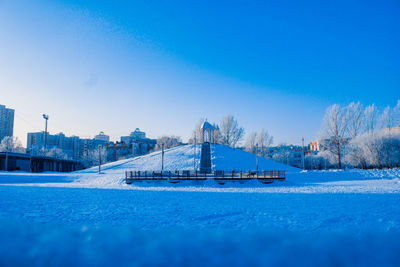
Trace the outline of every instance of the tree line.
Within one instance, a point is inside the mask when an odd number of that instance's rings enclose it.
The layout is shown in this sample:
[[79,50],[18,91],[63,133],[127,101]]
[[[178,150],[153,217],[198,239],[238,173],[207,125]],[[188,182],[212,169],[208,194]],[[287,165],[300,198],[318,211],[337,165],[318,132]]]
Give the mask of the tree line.
[[306,158],[307,165],[312,164],[319,167],[325,166],[334,167],[341,169],[345,166],[361,168],[387,168],[400,167],[400,128],[395,128],[400,126],[400,99],[394,107],[388,106],[381,110],[378,109],[375,104],[364,106],[358,102],[353,102],[346,106],[335,104],[328,107],[324,116],[319,136],[320,152],[316,155]]

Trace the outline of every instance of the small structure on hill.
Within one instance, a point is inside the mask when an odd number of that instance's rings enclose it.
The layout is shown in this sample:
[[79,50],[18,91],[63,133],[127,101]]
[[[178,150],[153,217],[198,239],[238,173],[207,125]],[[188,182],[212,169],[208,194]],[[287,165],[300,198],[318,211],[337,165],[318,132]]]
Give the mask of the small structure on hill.
[[214,126],[212,126],[209,122],[205,121],[202,125],[201,127],[202,137],[202,143],[207,143],[205,142],[212,143],[215,141],[215,130]]
[[211,143],[215,142],[215,129],[209,122],[205,121],[201,126],[202,136],[201,159],[200,157],[200,173],[211,173],[212,169],[211,156]]

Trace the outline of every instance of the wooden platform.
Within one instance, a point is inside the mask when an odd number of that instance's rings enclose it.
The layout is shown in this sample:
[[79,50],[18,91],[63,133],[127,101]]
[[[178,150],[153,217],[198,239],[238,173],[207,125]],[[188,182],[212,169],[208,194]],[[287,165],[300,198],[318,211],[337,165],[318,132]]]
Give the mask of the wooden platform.
[[133,182],[152,181],[167,181],[171,183],[177,183],[181,181],[197,181],[214,180],[220,184],[223,184],[230,181],[242,183],[253,180],[257,180],[265,184],[271,183],[275,180],[285,180],[285,170],[261,171],[216,171],[209,173],[203,173],[195,171],[189,171],[183,170],[185,171],[125,171],[125,180],[127,184],[132,184]]

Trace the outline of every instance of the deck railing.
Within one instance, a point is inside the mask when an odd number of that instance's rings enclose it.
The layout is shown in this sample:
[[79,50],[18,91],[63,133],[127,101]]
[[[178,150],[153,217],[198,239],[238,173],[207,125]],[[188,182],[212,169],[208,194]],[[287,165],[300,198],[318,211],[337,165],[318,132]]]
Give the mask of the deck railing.
[[204,173],[197,171],[182,170],[180,171],[126,171],[125,174],[126,183],[130,184],[134,181],[146,181],[167,180],[171,181],[190,180],[231,180],[233,181],[238,180],[240,181],[257,179],[262,180],[285,180],[285,170],[272,170],[268,171],[264,170],[260,171],[254,171],[250,170],[246,171],[238,171],[234,170],[230,171],[226,171],[218,170],[211,173]]

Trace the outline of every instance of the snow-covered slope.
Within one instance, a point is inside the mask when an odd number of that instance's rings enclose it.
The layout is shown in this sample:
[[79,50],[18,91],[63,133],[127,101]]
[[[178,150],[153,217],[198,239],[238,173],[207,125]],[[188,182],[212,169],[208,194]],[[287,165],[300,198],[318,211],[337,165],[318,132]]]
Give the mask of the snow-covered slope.
[[[222,186],[213,181],[199,182],[186,182],[178,184],[172,184],[168,182],[159,182],[145,183],[126,185],[124,179],[126,170],[161,170],[161,152],[156,152],[151,154],[143,156],[119,161],[103,165],[102,172],[98,174],[98,167],[71,173],[42,173],[38,174],[24,173],[0,173],[0,184],[27,185],[63,187],[102,188],[179,191],[242,192],[277,193],[400,193],[400,169],[384,170],[352,170],[340,171],[336,170],[320,171],[304,171],[268,160],[259,157],[259,170],[286,170],[286,181],[277,181],[267,186],[257,181],[251,181],[241,184],[229,182]],[[255,155],[240,150],[218,145],[217,150],[217,169],[228,170],[234,169],[239,170],[255,169]],[[165,170],[193,170],[194,146],[182,146],[165,151]],[[197,166],[199,166],[200,146],[196,146],[196,152]]]
[[[111,186],[123,183],[123,179],[127,170],[139,170],[144,171],[161,170],[161,152],[159,151],[147,155],[129,159],[122,160],[106,164],[102,166],[102,174],[98,175],[92,175],[98,172],[98,167],[95,167],[74,173],[77,177],[77,182],[95,186]],[[238,149],[234,149],[223,145],[217,145],[216,150],[216,164],[218,170],[252,170],[256,169],[256,160],[255,155],[249,153]],[[198,170],[200,163],[200,154],[201,146],[187,145],[166,150],[164,156],[164,170],[168,170],[172,171],[179,170],[193,170],[194,166],[194,154],[196,154],[196,165]],[[258,158],[259,170],[284,170],[290,173],[299,173],[299,169],[272,161],[264,158]],[[214,148],[212,146],[212,160],[214,165]]]
[[[216,164],[218,170],[256,170],[256,159],[255,155],[249,153],[241,150],[222,145],[217,145],[216,150]],[[194,157],[195,149],[194,145],[186,145],[166,150],[164,156],[164,169],[173,171],[178,170],[193,170],[194,166]],[[115,162],[103,165],[103,170],[119,169],[120,170],[146,170],[150,171],[155,170],[161,170],[161,152],[159,151],[147,155]],[[284,170],[294,172],[300,171],[299,169],[263,158],[258,157],[259,170]],[[196,165],[198,170],[200,162],[200,145],[196,145]],[[81,172],[97,172],[99,167],[94,167],[90,169]],[[212,160],[214,165],[214,145],[212,148]]]

